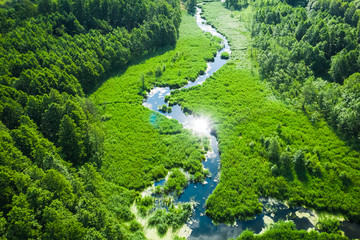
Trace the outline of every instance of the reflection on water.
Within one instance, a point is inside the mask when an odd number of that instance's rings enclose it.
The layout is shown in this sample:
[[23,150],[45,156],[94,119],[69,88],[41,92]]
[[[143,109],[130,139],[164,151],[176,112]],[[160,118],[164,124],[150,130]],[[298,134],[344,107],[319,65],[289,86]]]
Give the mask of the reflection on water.
[[189,123],[191,129],[196,133],[202,135],[209,135],[210,129],[210,125],[209,120],[204,117],[194,118],[193,122]]
[[[218,184],[219,178],[220,159],[218,149],[218,143],[215,136],[210,135],[210,120],[204,117],[196,117],[192,115],[185,115],[179,105],[172,106],[172,113],[163,113],[158,110],[158,107],[166,104],[164,98],[171,93],[170,88],[157,88],[152,89],[143,105],[151,110],[159,112],[169,118],[173,118],[183,125],[184,128],[191,129],[198,134],[209,136],[210,140],[211,150],[206,154],[206,159],[203,163],[204,167],[209,170],[211,177],[207,178],[205,183],[190,183],[178,199],[179,202],[184,202],[195,201],[197,204],[194,211],[193,218],[189,225],[192,230],[190,238],[196,240],[205,239],[212,240],[235,238],[240,235],[243,230],[249,229],[257,233],[262,232],[268,224],[282,220],[293,220],[298,229],[306,229],[313,228],[317,221],[317,217],[314,211],[302,207],[290,208],[284,204],[273,199],[259,199],[263,205],[263,212],[250,220],[244,221],[237,221],[234,226],[229,226],[224,224],[214,225],[209,217],[205,215],[205,208],[206,200]],[[196,18],[198,26],[203,30],[221,38],[225,47],[218,52],[213,62],[208,62],[208,67],[204,75],[199,76],[195,82],[190,82],[182,88],[189,88],[203,83],[209,77],[223,66],[228,61],[220,58],[222,52],[226,51],[231,52],[227,39],[210,26],[200,17],[201,9],[197,8]],[[360,238],[360,225],[355,223],[343,222],[341,228],[349,238]],[[154,185],[164,185],[165,180],[161,180]]]

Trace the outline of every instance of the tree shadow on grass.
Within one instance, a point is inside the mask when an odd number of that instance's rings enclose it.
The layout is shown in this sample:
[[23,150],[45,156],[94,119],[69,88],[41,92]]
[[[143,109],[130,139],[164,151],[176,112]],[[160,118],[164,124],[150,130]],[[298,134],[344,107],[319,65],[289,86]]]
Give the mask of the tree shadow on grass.
[[110,71],[104,74],[103,75],[98,82],[90,91],[86,92],[86,97],[88,97],[94,93],[109,79],[115,77],[119,77],[123,75],[129,67],[140,64],[151,58],[155,57],[160,56],[170,51],[175,49],[176,45],[170,45],[163,47],[156,50],[143,56],[133,59],[127,64],[126,65]]

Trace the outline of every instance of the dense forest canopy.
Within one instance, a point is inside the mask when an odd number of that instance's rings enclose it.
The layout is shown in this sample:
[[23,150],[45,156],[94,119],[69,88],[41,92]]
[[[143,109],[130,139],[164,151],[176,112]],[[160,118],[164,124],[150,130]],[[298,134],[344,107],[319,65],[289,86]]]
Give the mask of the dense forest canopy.
[[112,71],[124,69],[130,62],[159,48],[176,44],[181,17],[179,0],[142,0],[134,1],[112,0],[95,0],[91,1],[77,0],[15,0],[5,1],[0,6],[0,129],[1,133],[0,150],[0,238],[17,239],[41,238],[46,239],[85,239],[90,236],[97,239],[143,238],[142,233],[132,233],[121,223],[133,219],[129,207],[136,195],[134,191],[127,190],[105,180],[98,172],[102,163],[104,134],[94,104],[84,96],[94,90],[103,78]]

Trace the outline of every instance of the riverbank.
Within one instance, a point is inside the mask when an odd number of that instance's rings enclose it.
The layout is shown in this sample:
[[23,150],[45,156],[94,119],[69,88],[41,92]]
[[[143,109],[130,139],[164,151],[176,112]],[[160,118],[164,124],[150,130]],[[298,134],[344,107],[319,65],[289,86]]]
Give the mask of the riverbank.
[[[249,35],[249,31],[241,38],[242,32],[246,30],[247,18],[239,18],[241,12],[232,13],[222,7],[220,3],[208,3],[203,6],[204,16],[224,34],[228,34],[233,48],[232,55],[239,56],[231,61],[200,87],[191,90],[173,94],[171,99],[176,102],[196,113],[208,114],[217,124],[217,132],[220,143],[219,147],[221,154],[221,172],[220,183],[207,201],[207,214],[218,222],[232,222],[238,218],[242,219],[254,216],[254,214],[261,212],[261,205],[257,199],[261,196],[272,196],[282,200],[288,200],[291,205],[302,205],[332,212],[341,212],[350,217],[360,211],[358,201],[359,197],[358,186],[355,181],[353,186],[345,186],[339,177],[339,173],[345,172],[355,164],[359,162],[359,154],[351,149],[342,142],[323,120],[314,124],[301,112],[287,105],[276,99],[265,83],[261,82],[253,68],[239,62],[241,58],[247,58],[251,63],[251,52],[243,48],[242,41],[233,39],[245,39]],[[236,32],[235,26],[242,25],[242,31]]]

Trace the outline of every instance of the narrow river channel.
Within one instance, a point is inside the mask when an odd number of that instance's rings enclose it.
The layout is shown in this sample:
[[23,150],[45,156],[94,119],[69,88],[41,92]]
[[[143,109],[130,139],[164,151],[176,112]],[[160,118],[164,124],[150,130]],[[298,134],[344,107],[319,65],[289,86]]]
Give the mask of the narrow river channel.
[[[290,220],[294,221],[298,229],[308,229],[313,228],[316,223],[316,213],[312,210],[306,209],[302,207],[290,208],[284,204],[273,199],[260,199],[264,206],[261,214],[255,216],[252,220],[242,221],[238,221],[232,226],[221,224],[215,225],[209,217],[205,215],[205,206],[206,200],[216,187],[218,183],[219,179],[220,158],[218,150],[218,142],[215,136],[210,134],[210,125],[205,119],[191,115],[185,115],[182,111],[179,105],[172,106],[172,113],[163,113],[158,110],[159,106],[165,105],[165,96],[170,94],[170,88],[163,88],[155,87],[149,94],[143,105],[151,110],[159,112],[169,118],[176,119],[182,124],[184,128],[191,129],[195,133],[199,133],[208,136],[210,140],[211,150],[206,154],[206,159],[203,163],[204,167],[208,169],[211,175],[204,184],[200,183],[190,183],[186,188],[179,198],[177,202],[184,202],[195,201],[197,204],[191,220],[188,224],[192,231],[189,240],[205,239],[210,240],[235,238],[240,235],[243,230],[249,229],[259,234],[265,228],[267,224],[281,220]],[[201,17],[201,9],[197,7],[196,18],[197,25],[204,31],[221,38],[223,42],[224,48],[217,52],[213,62],[209,62],[206,72],[197,78],[196,82],[190,82],[182,88],[189,88],[201,84],[214,73],[226,64],[227,60],[221,59],[221,53],[225,51],[231,53],[229,44],[225,36],[220,34]],[[360,225],[355,223],[341,222],[341,228],[349,238],[360,238]],[[163,180],[156,184],[163,184]]]

